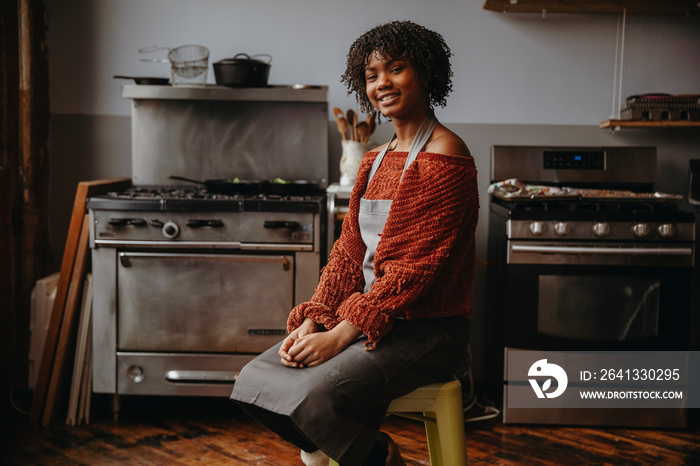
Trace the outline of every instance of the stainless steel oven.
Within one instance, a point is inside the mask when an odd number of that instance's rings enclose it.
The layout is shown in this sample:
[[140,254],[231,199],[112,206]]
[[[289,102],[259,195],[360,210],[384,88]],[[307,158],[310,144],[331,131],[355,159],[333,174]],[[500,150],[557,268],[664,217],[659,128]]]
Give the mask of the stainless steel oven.
[[[679,195],[655,193],[653,189],[656,173],[656,152],[651,148],[498,147],[492,152],[492,196],[490,204],[488,257],[489,274],[488,316],[490,378],[496,391],[503,383],[504,353],[510,349],[566,351],[645,350],[688,350],[695,238],[694,215],[678,208]],[[505,405],[504,422],[635,425],[681,425],[685,413],[636,413],[632,416],[610,410],[579,412],[575,410],[513,409]]]
[[[689,298],[693,249],[694,223],[675,224],[678,230],[672,239],[655,242],[612,241],[609,237],[602,241],[584,240],[572,233],[565,239],[532,239],[529,226],[538,221],[507,220],[507,251],[504,289],[508,290],[506,301],[519,304],[504,306],[507,321],[506,339],[509,346],[531,348],[556,345],[561,350],[589,349],[595,344],[612,349],[686,349],[688,340]],[[568,222],[569,226],[591,231],[603,221],[599,216],[596,220]],[[631,231],[634,227],[630,222],[614,222],[623,230]],[[542,222],[550,229],[554,229],[555,222]],[[661,223],[649,222],[650,228],[658,228]]]
[[188,395],[227,395],[242,365],[284,337],[288,313],[295,304],[311,297],[319,277],[324,197],[320,196],[225,195],[187,187],[135,187],[125,192],[90,198],[88,205],[93,228],[91,237],[94,292],[93,330],[94,334],[94,392],[117,394]]

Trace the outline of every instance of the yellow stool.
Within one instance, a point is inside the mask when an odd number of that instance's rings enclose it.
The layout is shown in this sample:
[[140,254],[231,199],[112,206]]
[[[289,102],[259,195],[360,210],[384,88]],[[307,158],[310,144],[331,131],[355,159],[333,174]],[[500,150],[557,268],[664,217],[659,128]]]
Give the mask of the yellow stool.
[[[459,381],[455,380],[449,382],[432,384],[421,387],[402,397],[392,401],[386,414],[394,414],[404,417],[421,421],[425,423],[426,434],[431,464],[433,466],[464,466],[468,464],[467,458],[461,385]],[[330,460],[329,466],[338,466],[335,461]]]

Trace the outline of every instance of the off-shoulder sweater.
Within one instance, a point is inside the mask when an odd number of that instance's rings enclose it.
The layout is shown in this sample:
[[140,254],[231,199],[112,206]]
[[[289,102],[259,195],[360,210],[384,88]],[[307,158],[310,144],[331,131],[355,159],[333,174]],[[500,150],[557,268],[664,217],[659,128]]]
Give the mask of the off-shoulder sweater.
[[[288,318],[288,328],[290,332],[299,327],[307,317],[329,330],[345,319],[368,337],[368,349],[373,348],[391,329],[395,318],[415,319],[454,316],[467,316],[471,313],[475,258],[475,235],[479,206],[476,171],[473,158],[422,152],[408,168],[400,182],[407,152],[388,152],[371,182],[367,185],[369,172],[378,152],[368,152],[363,158],[349,203],[349,210],[343,222],[340,238],[336,241],[311,301],[300,304],[293,309]],[[368,199],[393,199],[391,209],[375,253],[374,264],[376,280],[371,289],[365,294],[362,266],[366,248],[360,234],[358,215],[360,200],[363,196]]]

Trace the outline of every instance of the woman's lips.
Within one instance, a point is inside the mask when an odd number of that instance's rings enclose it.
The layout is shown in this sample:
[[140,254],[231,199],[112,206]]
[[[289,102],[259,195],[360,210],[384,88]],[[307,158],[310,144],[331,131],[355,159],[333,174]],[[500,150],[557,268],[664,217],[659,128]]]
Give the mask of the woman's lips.
[[378,102],[385,105],[391,103],[398,98],[400,94],[398,93],[394,93],[390,94],[386,94],[382,96],[378,99]]

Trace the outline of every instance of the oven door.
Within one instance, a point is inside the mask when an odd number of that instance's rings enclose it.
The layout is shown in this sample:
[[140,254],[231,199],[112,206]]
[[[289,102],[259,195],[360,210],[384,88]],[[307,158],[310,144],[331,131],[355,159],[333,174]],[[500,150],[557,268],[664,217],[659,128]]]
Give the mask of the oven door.
[[642,349],[649,350],[687,350],[688,343],[693,249],[692,245],[659,246],[655,245],[626,246],[605,244],[586,246],[552,242],[548,243],[510,241],[509,246],[503,306],[506,324],[505,347],[547,350],[624,350]]
[[117,278],[117,347],[120,352],[144,352],[249,353],[263,352],[283,338],[286,333],[287,318],[294,301],[294,255],[278,254],[256,254],[165,252],[132,252],[122,251],[118,253]]
[[518,423],[680,428],[687,422],[685,409],[649,409],[517,408],[508,405],[509,376],[502,366],[509,350],[576,351],[657,351],[688,350],[691,301],[693,245],[627,244],[597,244],[554,242],[509,241],[503,307],[505,327],[505,343],[500,349],[501,362],[496,364],[506,382],[503,386],[503,423]]
[[[500,359],[492,364],[500,373],[501,381],[508,379],[503,364],[509,350],[580,351],[688,350],[689,332],[693,245],[674,245],[568,244],[560,242],[509,241],[505,274],[498,312],[504,327],[504,340],[495,352]],[[508,382],[502,385],[504,423],[518,423],[652,427],[685,427],[687,414],[684,409],[664,409],[642,410],[635,409],[515,408],[508,406]]]

